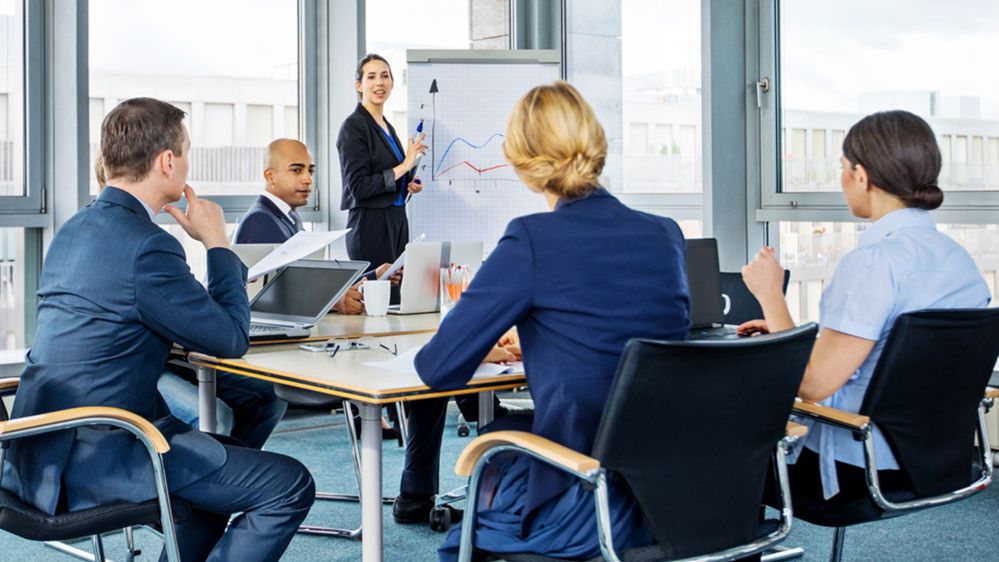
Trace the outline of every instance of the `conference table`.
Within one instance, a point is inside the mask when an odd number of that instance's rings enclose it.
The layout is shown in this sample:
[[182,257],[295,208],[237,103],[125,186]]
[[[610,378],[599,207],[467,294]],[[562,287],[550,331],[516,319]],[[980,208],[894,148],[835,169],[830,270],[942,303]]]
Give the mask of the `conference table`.
[[[237,359],[221,359],[198,353],[188,353],[187,362],[196,368],[199,385],[200,424],[203,431],[215,431],[215,377],[219,371],[301,388],[350,400],[359,408],[362,422],[361,441],[362,483],[359,491],[362,515],[362,561],[367,562],[382,561],[383,535],[381,409],[383,405],[433,398],[479,393],[480,425],[491,421],[493,392],[525,386],[526,379],[523,373],[492,375],[474,378],[463,388],[450,391],[437,391],[429,388],[413,373],[405,373],[369,364],[393,360],[395,352],[400,355],[429,341],[439,324],[439,313],[414,315],[375,317],[330,315],[314,328],[308,339],[289,342],[255,343],[244,357]],[[323,341],[331,339],[358,340],[369,345],[369,349],[339,351],[332,357],[327,353],[302,350],[299,346],[303,341]]]

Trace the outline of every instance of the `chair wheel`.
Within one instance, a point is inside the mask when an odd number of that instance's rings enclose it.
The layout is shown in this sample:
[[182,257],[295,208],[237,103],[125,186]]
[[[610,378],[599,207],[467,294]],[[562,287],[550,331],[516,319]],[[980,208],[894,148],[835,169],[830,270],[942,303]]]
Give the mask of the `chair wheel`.
[[450,527],[452,523],[452,511],[446,506],[435,506],[430,513],[429,518],[429,525],[432,530],[439,533],[446,532]]
[[457,435],[460,437],[466,437],[470,435],[470,429],[468,425],[464,423],[457,426]]

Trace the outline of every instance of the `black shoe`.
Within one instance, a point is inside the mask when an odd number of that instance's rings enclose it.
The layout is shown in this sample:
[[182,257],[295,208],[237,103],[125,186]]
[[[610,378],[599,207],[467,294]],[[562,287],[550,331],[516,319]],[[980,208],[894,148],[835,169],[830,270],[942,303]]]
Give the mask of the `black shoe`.
[[393,517],[396,523],[401,524],[426,523],[429,521],[429,515],[435,504],[433,497],[406,497],[401,494],[396,497],[393,506]]

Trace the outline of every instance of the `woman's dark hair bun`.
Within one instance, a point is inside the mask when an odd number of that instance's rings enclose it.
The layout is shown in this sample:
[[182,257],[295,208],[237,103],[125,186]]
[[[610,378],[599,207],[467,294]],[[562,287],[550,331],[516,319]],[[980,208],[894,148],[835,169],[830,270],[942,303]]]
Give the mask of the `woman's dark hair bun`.
[[930,183],[916,187],[910,195],[904,200],[908,206],[927,210],[932,210],[937,208],[942,204],[944,197],[943,191],[935,184]]

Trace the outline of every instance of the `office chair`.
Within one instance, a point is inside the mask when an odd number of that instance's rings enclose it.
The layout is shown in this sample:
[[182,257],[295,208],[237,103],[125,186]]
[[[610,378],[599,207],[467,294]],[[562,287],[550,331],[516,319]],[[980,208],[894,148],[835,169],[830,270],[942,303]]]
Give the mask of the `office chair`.
[[[74,548],[50,542],[90,536],[94,560],[105,560],[102,534],[124,528],[128,547],[125,559],[131,562],[140,551],[135,550],[131,532],[131,527],[160,524],[167,558],[171,562],[180,562],[174,522],[190,518],[191,508],[186,502],[169,497],[162,456],[170,450],[169,444],[155,426],[140,416],[118,408],[104,407],[87,407],[67,409],[8,421],[6,408],[0,405],[0,447],[0,476],[2,476],[3,462],[9,442],[21,438],[85,426],[113,426],[129,432],[144,445],[150,457],[158,499],[139,503],[118,502],[88,509],[50,515],[21,500],[17,495],[0,489],[0,528],[29,540],[40,541],[72,554],[81,552]],[[8,394],[17,388],[18,378],[0,379],[0,394]]]
[[[724,314],[724,324],[738,325],[750,320],[764,318],[762,309],[757,300],[748,289],[743,281],[741,273],[737,272],[720,272],[720,288],[728,311]],[[782,292],[786,294],[790,278],[790,270],[784,269]]]
[[[469,507],[477,505],[482,474],[491,457],[506,450],[520,452],[576,476],[593,490],[597,515],[594,523],[604,561],[702,558],[727,561],[756,554],[784,539],[790,531],[792,515],[784,457],[791,445],[803,432],[787,422],[817,331],[814,323],[783,332],[739,340],[709,341],[658,341],[633,339],[625,347],[589,457],[535,435],[517,432],[496,432],[475,438],[458,458],[456,473],[469,477]],[[610,471],[621,477],[634,494],[658,545],[617,553],[612,542],[606,482]],[[765,481],[776,477],[782,500],[778,519],[759,520]],[[471,561],[476,510],[468,508],[462,521],[460,561]],[[537,555],[496,554],[506,561],[549,561]],[[777,474],[768,470],[773,457]]]
[[[846,526],[884,519],[964,499],[985,489],[992,481],[992,467],[984,416],[996,393],[982,398],[999,353],[999,309],[969,309],[965,310],[926,310],[899,315],[877,364],[859,413],[855,414],[813,404],[797,403],[793,413],[836,427],[847,429],[863,442],[866,465],[866,489],[844,489],[828,500],[806,493],[793,493],[795,516],[814,524],[836,528],[831,559],[836,562],[842,558]],[[873,427],[883,432],[909,485],[882,486],[874,454]],[[974,441],[977,422],[978,446]]]

